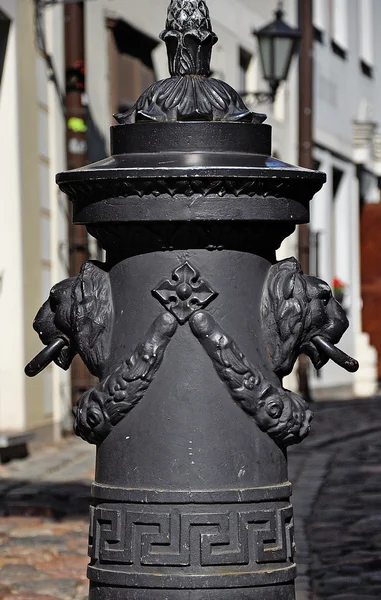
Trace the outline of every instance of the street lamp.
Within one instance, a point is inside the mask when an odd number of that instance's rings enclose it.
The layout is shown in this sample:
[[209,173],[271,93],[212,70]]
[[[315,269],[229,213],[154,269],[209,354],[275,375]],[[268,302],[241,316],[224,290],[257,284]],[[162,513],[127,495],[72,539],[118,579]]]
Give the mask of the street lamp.
[[298,53],[301,36],[301,30],[290,27],[283,19],[284,13],[281,3],[275,13],[275,20],[262,28],[253,32],[258,39],[259,52],[263,71],[264,79],[269,82],[270,92],[257,92],[244,94],[244,96],[254,95],[259,102],[274,101],[279,84],[287,79],[291,63],[293,56]]

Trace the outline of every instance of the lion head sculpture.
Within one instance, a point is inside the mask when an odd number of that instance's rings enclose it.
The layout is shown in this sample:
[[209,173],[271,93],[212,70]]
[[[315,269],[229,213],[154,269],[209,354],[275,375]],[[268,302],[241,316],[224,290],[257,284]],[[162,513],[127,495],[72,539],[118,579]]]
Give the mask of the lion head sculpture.
[[83,264],[79,275],[75,278],[66,279],[52,288],[49,299],[45,302],[36,317],[33,325],[41,340],[47,346],[60,337],[66,344],[54,362],[63,369],[68,369],[74,357],[78,353],[91,373],[99,377],[109,354],[111,341],[113,311],[111,290],[108,273],[102,268],[102,264],[89,261]]
[[275,373],[281,378],[290,374],[299,355],[303,353],[309,356],[316,369],[320,368],[329,361],[329,356],[312,342],[318,335],[331,344],[337,344],[348,327],[349,323],[343,308],[334,298],[328,284],[318,278],[303,274],[300,265],[296,259],[290,258],[278,263],[271,267],[264,288],[262,304],[262,324],[264,340],[267,354]]

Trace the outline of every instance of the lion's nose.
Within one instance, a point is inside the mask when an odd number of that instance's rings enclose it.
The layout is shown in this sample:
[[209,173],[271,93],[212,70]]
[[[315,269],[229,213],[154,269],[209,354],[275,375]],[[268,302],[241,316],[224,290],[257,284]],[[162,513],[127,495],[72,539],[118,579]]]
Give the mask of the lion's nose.
[[328,341],[322,336],[316,336],[311,340],[315,347],[319,350],[323,352],[332,360],[337,364],[349,372],[354,373],[359,369],[359,365],[358,361],[348,355],[336,347]]

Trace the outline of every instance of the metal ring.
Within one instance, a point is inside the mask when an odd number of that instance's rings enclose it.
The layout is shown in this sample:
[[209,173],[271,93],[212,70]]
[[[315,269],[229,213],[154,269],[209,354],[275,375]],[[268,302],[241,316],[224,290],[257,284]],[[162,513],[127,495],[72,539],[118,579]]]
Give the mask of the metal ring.
[[51,363],[58,358],[61,351],[67,346],[67,342],[62,338],[57,338],[42,350],[25,368],[25,374],[29,377],[35,377],[40,373]]
[[322,351],[334,362],[349,372],[354,373],[359,369],[359,365],[358,361],[348,355],[336,347],[321,336],[317,336],[312,339],[312,343],[316,346],[317,349]]

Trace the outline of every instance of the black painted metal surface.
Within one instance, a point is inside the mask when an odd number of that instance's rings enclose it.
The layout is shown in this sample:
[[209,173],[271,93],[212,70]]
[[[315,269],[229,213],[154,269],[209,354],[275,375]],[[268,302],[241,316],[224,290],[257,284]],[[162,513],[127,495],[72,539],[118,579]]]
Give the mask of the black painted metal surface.
[[85,262],[78,277],[57,284],[36,318],[35,327],[48,350],[27,369],[31,376],[50,360],[67,369],[77,352],[100,383],[81,397],[75,410],[75,432],[97,447],[97,463],[91,512],[89,577],[91,600],[142,599],[204,600],[221,599],[293,600],[295,572],[291,488],[287,474],[286,446],[301,441],[308,434],[312,415],[303,399],[282,387],[282,378],[291,371],[300,352],[307,353],[318,369],[331,357],[354,368],[335,347],[349,323],[326,283],[303,275],[295,258],[276,263],[275,251],[297,224],[308,221],[310,200],[326,179],[323,174],[287,165],[271,157],[271,128],[263,123],[264,117],[249,112],[232,88],[208,77],[211,47],[215,40],[205,3],[198,0],[172,0],[164,38],[167,44],[172,77],[149,90],[112,130],[113,156],[101,163],[58,175],[57,182],[73,202],[75,222],[84,223],[107,251],[106,263]]

